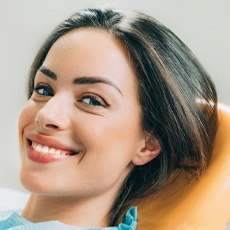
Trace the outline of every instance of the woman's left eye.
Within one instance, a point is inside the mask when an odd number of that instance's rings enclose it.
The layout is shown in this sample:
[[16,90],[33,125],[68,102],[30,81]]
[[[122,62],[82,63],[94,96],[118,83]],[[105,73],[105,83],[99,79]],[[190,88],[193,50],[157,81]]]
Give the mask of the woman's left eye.
[[109,105],[102,99],[98,97],[90,95],[84,95],[77,101],[82,102],[91,106],[97,107],[101,106],[104,107],[108,107]]

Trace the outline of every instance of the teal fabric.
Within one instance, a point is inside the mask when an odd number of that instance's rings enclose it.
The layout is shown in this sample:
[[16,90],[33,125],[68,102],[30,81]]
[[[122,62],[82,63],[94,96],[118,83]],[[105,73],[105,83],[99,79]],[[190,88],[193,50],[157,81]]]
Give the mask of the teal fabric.
[[107,230],[136,230],[137,224],[137,208],[135,207],[131,207],[127,212],[122,222],[118,226],[103,228],[83,228],[64,224],[58,221],[51,221],[38,223],[34,223],[30,222],[17,213],[13,213],[11,216],[6,219],[2,221],[0,221],[0,230],[10,229],[11,230],[55,230]]

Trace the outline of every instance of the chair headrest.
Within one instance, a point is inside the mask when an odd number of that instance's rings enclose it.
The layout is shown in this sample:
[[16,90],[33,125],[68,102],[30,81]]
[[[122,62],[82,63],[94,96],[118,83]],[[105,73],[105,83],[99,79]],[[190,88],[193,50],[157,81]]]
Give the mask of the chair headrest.
[[175,171],[175,180],[164,188],[158,193],[149,198],[139,201],[138,205],[138,229],[152,230],[153,229],[168,229],[172,230],[181,229],[203,229],[208,230],[225,229],[227,223],[230,218],[230,106],[222,104],[218,104],[218,128],[211,160],[207,170],[199,180],[195,181],[190,181],[188,177],[183,172]]

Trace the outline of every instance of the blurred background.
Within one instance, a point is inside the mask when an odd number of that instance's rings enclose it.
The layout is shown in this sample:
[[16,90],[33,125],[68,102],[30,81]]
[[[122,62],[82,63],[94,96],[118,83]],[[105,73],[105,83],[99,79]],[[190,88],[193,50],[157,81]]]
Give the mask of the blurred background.
[[19,180],[20,161],[18,149],[17,126],[17,122],[20,111],[26,100],[26,81],[29,68],[36,53],[41,44],[53,28],[61,21],[79,9],[90,7],[109,2],[122,7],[135,10],[142,11],[153,16],[173,31],[191,49],[211,75],[216,85],[219,97],[219,101],[230,104],[230,0],[143,0],[139,1],[129,0],[105,1],[95,0],[22,0],[18,1],[14,0],[0,0],[0,83],[1,87],[0,94],[0,144],[2,149],[0,152],[0,187],[5,187],[19,190],[23,190]]

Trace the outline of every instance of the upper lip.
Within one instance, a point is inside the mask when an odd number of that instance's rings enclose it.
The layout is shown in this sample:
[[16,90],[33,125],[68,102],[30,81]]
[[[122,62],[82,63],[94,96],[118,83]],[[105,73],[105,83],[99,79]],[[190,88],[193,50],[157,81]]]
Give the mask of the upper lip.
[[71,152],[71,154],[75,154],[79,153],[80,150],[73,149],[73,148],[65,144],[60,141],[48,136],[46,136],[36,133],[29,133],[31,134],[27,135],[26,139],[29,141],[38,143],[42,145],[61,150]]

